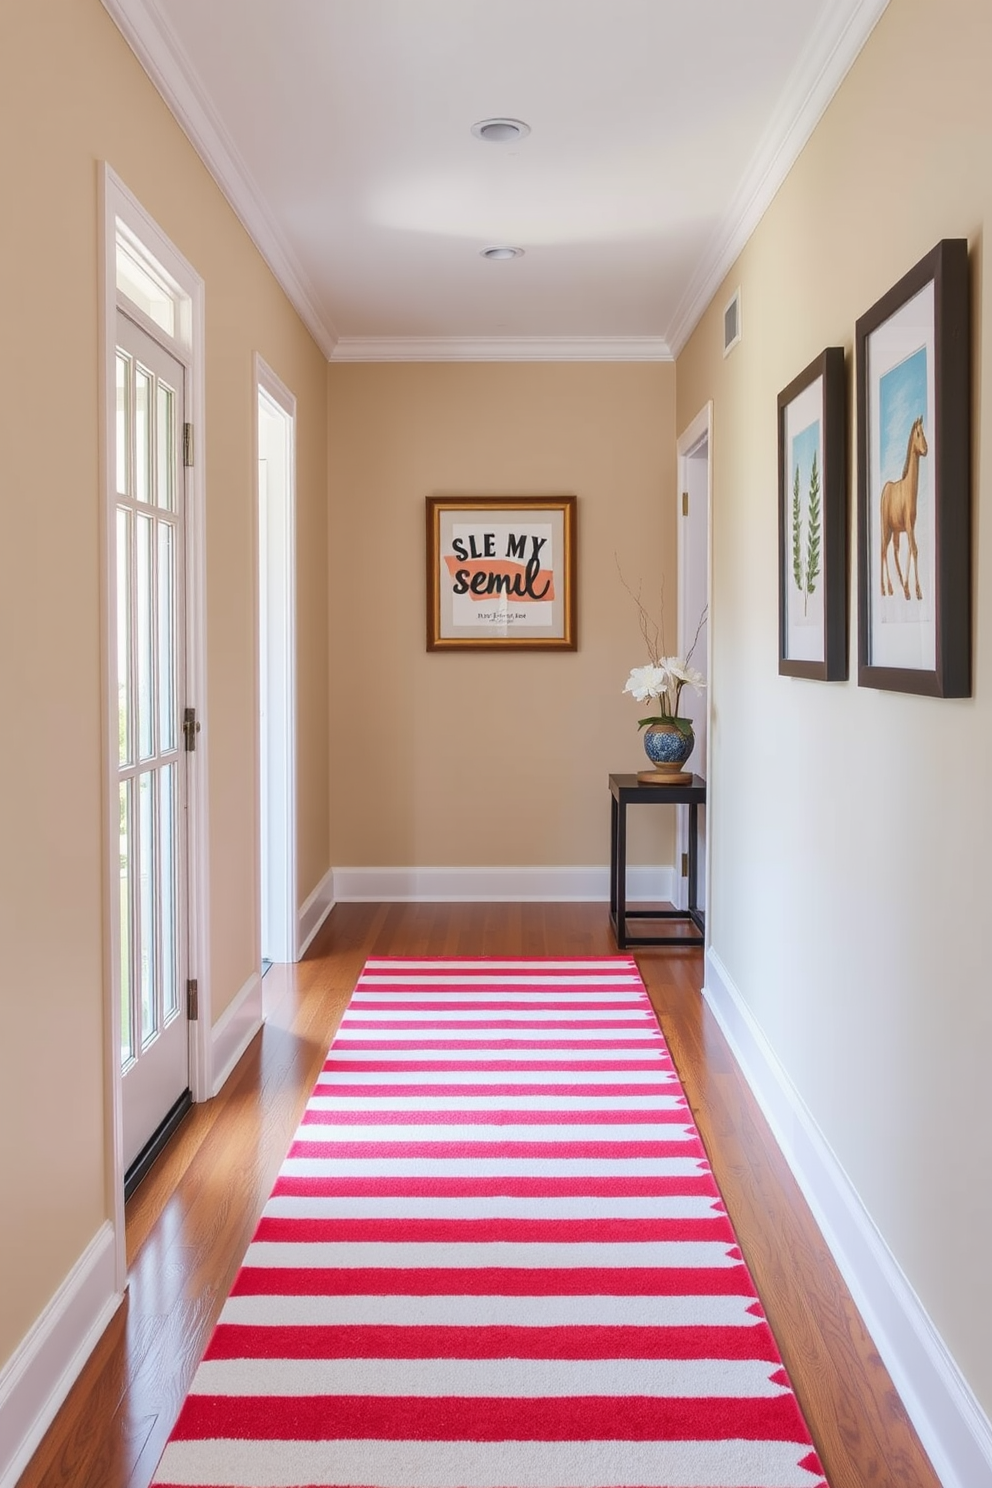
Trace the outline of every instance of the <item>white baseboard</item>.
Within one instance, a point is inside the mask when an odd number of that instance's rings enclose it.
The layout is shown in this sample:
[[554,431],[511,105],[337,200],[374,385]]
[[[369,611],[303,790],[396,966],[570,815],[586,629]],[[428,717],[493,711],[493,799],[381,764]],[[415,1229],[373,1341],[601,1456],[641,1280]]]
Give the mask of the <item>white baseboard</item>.
[[[609,867],[551,867],[343,867],[332,870],[336,902],[603,902],[609,900]],[[628,902],[658,901],[670,903],[676,886],[674,867],[630,867],[627,872]]]
[[38,1446],[95,1345],[124,1297],[115,1290],[115,1247],[113,1226],[106,1220],[0,1373],[0,1488],[13,1488]]
[[334,890],[335,885],[334,870],[329,869],[309,896],[299,910],[298,938],[298,959],[302,958],[335,903]]
[[798,1182],[936,1472],[944,1488],[992,1488],[992,1425],[769,1043],[717,953],[707,951],[704,996],[716,1016]]
[[263,1024],[262,982],[260,972],[254,972],[212,1028],[212,1050],[211,1067],[214,1072],[210,1094],[217,1096],[247,1047]]

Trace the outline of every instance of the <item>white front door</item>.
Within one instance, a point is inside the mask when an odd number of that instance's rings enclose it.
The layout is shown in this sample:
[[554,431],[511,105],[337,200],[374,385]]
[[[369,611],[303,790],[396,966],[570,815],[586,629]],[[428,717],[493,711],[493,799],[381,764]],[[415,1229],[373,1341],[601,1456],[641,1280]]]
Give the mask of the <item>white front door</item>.
[[183,455],[184,373],[183,365],[123,313],[118,311],[116,365],[116,472],[115,563],[120,824],[120,908],[117,959],[120,974],[124,1163],[127,1170],[189,1087],[189,1063],[186,994],[186,871],[185,828],[186,768],[182,711],[185,694],[185,488]]

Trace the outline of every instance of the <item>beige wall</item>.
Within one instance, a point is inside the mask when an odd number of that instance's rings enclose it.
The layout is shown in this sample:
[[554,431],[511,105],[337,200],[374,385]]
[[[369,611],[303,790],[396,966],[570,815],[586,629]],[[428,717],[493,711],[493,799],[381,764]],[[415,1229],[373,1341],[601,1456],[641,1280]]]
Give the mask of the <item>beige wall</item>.
[[326,410],[325,362],[98,0],[34,0],[0,9],[0,131],[2,135],[0,277],[6,289],[0,364],[0,434],[4,455],[0,607],[0,685],[5,706],[0,802],[0,927],[3,1033],[0,1043],[0,1277],[0,1364],[7,1358],[108,1214],[104,1116],[105,990],[103,776],[98,450],[98,161],[108,161],[206,281],[207,545],[210,801],[211,980],[216,1018],[256,968],[255,796],[256,742],[253,622],[252,351],[259,351],[298,397],[300,729],[300,891],[303,898],[327,869]]
[[[985,0],[894,0],[763,221],[677,363],[679,423],[713,397],[713,694],[715,722],[711,744],[712,943],[986,1410],[992,1408],[992,1282],[985,1239],[992,1225],[992,1123],[989,1118],[987,1057],[992,1026],[988,963],[986,842],[992,822],[989,780],[992,533],[982,515],[992,494],[983,447],[992,435],[990,382],[980,374],[992,351],[983,287],[988,271],[987,225],[992,215],[992,100],[986,68],[992,52],[992,9]],[[777,670],[776,394],[826,345],[846,346],[853,407],[854,321],[941,237],[970,239],[974,301],[974,699],[945,701],[781,678]],[[720,310],[736,283],[742,286],[744,340],[727,360],[722,357]],[[856,613],[852,579],[852,673],[856,673]]]
[[[635,606],[618,579],[614,553],[629,580],[659,605],[663,585],[670,601],[669,632],[675,645],[674,367],[670,365],[410,364],[332,366],[329,370],[331,779],[331,849],[335,866],[561,866],[605,864],[608,860],[609,772],[637,769],[646,762],[635,729],[640,706],[621,694],[629,668],[645,662]],[[429,495],[575,493],[578,498],[578,651],[574,653],[427,653],[425,646],[425,498]],[[666,811],[654,822],[634,821],[631,860],[672,863],[672,827]]]

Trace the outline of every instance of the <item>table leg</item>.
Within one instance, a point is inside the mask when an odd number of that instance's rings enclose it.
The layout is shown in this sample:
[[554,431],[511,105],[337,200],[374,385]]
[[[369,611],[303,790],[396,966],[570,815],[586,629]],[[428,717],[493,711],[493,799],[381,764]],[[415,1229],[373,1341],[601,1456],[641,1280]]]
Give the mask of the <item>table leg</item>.
[[698,913],[697,891],[698,855],[698,807],[696,802],[689,802],[688,842],[688,908],[694,920]]
[[609,880],[610,896],[610,915],[615,917],[617,905],[617,848],[618,810],[616,798],[611,795],[610,863],[610,876]]
[[627,948],[626,918],[626,803],[619,803],[614,799],[614,809],[616,816],[615,851],[615,891],[616,937],[619,950]]

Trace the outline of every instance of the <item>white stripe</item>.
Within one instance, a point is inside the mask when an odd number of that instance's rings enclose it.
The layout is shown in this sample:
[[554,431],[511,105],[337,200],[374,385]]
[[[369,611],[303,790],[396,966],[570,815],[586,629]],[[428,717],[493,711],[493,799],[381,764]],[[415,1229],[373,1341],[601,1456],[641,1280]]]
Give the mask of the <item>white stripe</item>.
[[549,1123],[538,1125],[482,1124],[395,1124],[381,1123],[365,1125],[323,1123],[300,1125],[295,1140],[328,1143],[420,1143],[441,1142],[464,1143],[568,1143],[591,1142],[634,1143],[686,1141],[695,1139],[695,1128],[676,1122],[667,1123],[585,1124]]
[[493,1242],[464,1243],[368,1242],[254,1242],[247,1248],[245,1266],[265,1268],[453,1268],[570,1269],[603,1268],[730,1268],[742,1263],[728,1254],[733,1245],[725,1241],[666,1241],[619,1243],[576,1243],[572,1244]]
[[644,992],[632,987],[628,990],[618,990],[553,992],[543,990],[533,993],[495,990],[492,997],[480,998],[478,992],[462,993],[442,990],[427,993],[424,989],[404,991],[383,988],[375,990],[356,989],[352,996],[351,1005],[368,1001],[377,1002],[387,1000],[392,1004],[431,1002],[462,1004],[480,1000],[516,1003],[537,1003],[551,1005],[575,1002],[603,1002],[641,1007],[651,1004]]
[[509,1296],[447,1295],[377,1295],[305,1296],[265,1294],[231,1296],[224,1305],[220,1322],[248,1326],[390,1326],[567,1327],[576,1326],[651,1327],[754,1327],[765,1320],[748,1309],[758,1305],[752,1296],[718,1295],[683,1296],[599,1295]]
[[639,975],[627,973],[592,975],[574,974],[544,975],[539,973],[516,975],[505,973],[498,975],[457,974],[450,975],[434,972],[427,974],[363,974],[358,984],[363,990],[379,985],[422,986],[545,986],[558,987],[581,986],[623,986],[643,988]]
[[418,1021],[437,1026],[438,1020],[450,1021],[481,1022],[510,1017],[520,1024],[554,1021],[561,1025],[569,1021],[598,1021],[613,1024],[619,1020],[655,1021],[652,1013],[639,1007],[602,1009],[522,1009],[516,1010],[472,1009],[428,1010],[388,1009],[365,1009],[352,1004],[350,1010],[344,1014],[342,1022],[358,1019],[365,1021],[385,1021],[398,1023]]
[[593,1441],[585,1442],[369,1440],[336,1439],[315,1441],[219,1439],[169,1442],[158,1469],[158,1479],[193,1488],[234,1488],[249,1482],[256,1488],[291,1488],[302,1483],[372,1484],[384,1488],[507,1488],[624,1488],[628,1485],[673,1488],[739,1488],[743,1484],[772,1488],[814,1488],[823,1478],[796,1465],[810,1450],[807,1444],[770,1441]]
[[[391,1063],[405,1060],[429,1063],[449,1061],[495,1061],[515,1063],[533,1061],[573,1062],[582,1061],[609,1061],[618,1063],[667,1058],[667,1051],[660,1041],[653,1045],[647,1043],[643,1049],[601,1048],[501,1049],[497,1047],[456,1049],[423,1049],[359,1050],[348,1048],[336,1042],[329,1056],[331,1060],[360,1060],[375,1063],[375,1073],[385,1078]],[[504,1083],[514,1083],[514,1073],[510,1071],[500,1075]],[[433,1083],[433,1073],[427,1072],[422,1078],[425,1083]]]
[[[341,1112],[393,1112],[540,1111],[544,1112],[565,1111],[638,1111],[685,1110],[685,1101],[681,1095],[672,1094],[611,1096],[583,1095],[560,1096],[551,1094],[517,1095],[494,1094],[489,1096],[424,1096],[356,1097],[312,1095],[308,1103],[308,1109]],[[538,1123],[534,1129],[542,1130]]]
[[269,1199],[263,1212],[266,1217],[348,1219],[434,1219],[438,1220],[511,1219],[567,1220],[582,1219],[724,1219],[722,1202],[717,1195],[690,1194],[647,1197],[581,1196],[518,1198],[500,1195],[456,1197],[277,1196]]
[[709,1169],[704,1159],[684,1157],[608,1159],[590,1158],[364,1158],[287,1158],[279,1171],[286,1177],[450,1177],[454,1178],[525,1177],[555,1178],[612,1177],[698,1177],[708,1175]]
[[767,1399],[789,1394],[789,1388],[769,1379],[780,1365],[757,1359],[598,1359],[592,1360],[385,1358],[229,1359],[202,1362],[197,1371],[189,1394],[237,1396],[323,1396],[346,1395],[436,1398],[553,1398],[590,1396]]
[[500,1071],[442,1070],[421,1072],[400,1070],[384,1071],[377,1066],[376,1071],[356,1072],[333,1069],[320,1071],[317,1083],[326,1086],[363,1086],[376,1089],[407,1085],[443,1086],[474,1085],[513,1086],[521,1085],[548,1086],[641,1085],[651,1087],[658,1085],[678,1085],[674,1070],[659,1066],[652,1070],[620,1071],[540,1071],[520,1070]]
[[342,1028],[334,1043],[346,1036],[367,1041],[424,1040],[432,1036],[443,1042],[465,1039],[528,1040],[586,1040],[601,1042],[612,1040],[660,1040],[660,1030],[656,1024],[642,1028],[611,1029],[546,1027],[542,1025],[508,1028],[485,1026],[477,1028],[371,1028]]

